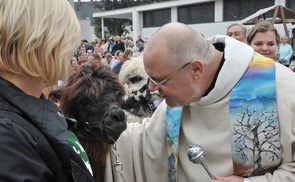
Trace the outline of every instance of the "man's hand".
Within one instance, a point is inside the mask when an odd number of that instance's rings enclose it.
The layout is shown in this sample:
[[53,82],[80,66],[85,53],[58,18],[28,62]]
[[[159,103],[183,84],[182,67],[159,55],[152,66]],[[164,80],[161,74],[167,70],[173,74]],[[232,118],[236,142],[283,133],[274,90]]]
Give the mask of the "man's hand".
[[244,182],[244,178],[237,176],[233,176],[223,177],[215,175],[214,174],[215,180],[211,180],[211,182]]

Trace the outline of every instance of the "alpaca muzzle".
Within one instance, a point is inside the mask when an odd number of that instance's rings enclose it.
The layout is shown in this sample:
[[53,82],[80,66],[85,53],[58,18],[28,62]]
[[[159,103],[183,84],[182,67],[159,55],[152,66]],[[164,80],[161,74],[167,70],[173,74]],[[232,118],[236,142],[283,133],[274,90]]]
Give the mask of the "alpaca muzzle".
[[95,129],[99,129],[101,131],[99,135],[101,136],[99,136],[103,141],[107,143],[112,144],[118,139],[120,135],[126,128],[127,127],[126,118],[124,111],[118,107],[113,105],[114,106],[110,106],[110,107],[104,115],[101,121],[93,122],[85,122],[85,127],[86,131],[94,135],[98,135]]
[[126,118],[125,114],[123,110],[117,107],[110,110],[110,111],[106,116],[104,120],[104,129],[107,135],[109,135],[114,137],[114,139],[118,139],[118,138],[120,135],[126,128],[127,127]]

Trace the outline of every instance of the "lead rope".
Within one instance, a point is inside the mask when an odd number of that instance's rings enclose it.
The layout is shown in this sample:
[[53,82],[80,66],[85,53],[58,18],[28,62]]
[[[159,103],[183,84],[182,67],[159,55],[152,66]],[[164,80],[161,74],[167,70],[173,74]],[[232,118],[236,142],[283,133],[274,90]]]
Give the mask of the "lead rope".
[[112,145],[112,153],[115,158],[115,162],[114,167],[115,171],[119,173],[121,178],[122,182],[126,182],[125,178],[124,177],[122,172],[123,170],[123,166],[119,159],[119,154],[116,147],[116,143],[114,139],[113,141],[114,143]]

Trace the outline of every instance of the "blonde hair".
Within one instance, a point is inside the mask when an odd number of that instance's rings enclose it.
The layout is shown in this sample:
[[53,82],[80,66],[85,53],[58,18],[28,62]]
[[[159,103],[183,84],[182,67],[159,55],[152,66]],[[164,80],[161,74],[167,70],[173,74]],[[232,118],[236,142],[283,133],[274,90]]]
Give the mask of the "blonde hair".
[[284,35],[280,37],[282,38],[280,39],[284,39],[289,40],[289,37],[285,35]]
[[75,49],[78,45],[80,41],[80,27],[74,11],[73,9],[67,0],[0,0],[0,71],[15,74],[36,78],[44,81],[49,85],[55,84],[62,76],[65,80],[67,78],[69,65],[69,61],[72,57]]

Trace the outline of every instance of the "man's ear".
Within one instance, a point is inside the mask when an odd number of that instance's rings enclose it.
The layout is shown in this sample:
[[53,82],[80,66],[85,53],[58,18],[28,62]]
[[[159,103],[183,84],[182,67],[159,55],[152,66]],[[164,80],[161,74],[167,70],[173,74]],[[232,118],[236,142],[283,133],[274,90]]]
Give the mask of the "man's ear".
[[190,64],[189,67],[190,67],[190,71],[194,78],[195,79],[197,79],[198,80],[202,78],[204,71],[204,64],[202,63],[203,62],[197,59],[193,59]]

